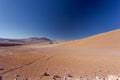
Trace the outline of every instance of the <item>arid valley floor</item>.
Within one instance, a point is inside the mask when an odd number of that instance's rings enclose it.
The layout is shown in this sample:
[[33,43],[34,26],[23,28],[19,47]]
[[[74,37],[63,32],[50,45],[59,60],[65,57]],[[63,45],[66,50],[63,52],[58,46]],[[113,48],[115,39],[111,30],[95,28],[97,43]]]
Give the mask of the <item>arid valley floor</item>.
[[0,69],[4,68],[2,69],[4,70],[0,70],[0,75],[3,76],[3,80],[14,80],[16,74],[18,74],[19,75],[21,79],[19,80],[25,80],[25,78],[28,78],[28,80],[40,80],[40,74],[41,75],[45,72],[49,74],[51,76],[43,77],[41,80],[52,80],[53,76],[56,75],[63,77],[69,74],[75,77],[88,76],[86,77],[94,78],[95,76],[99,76],[116,75],[120,76],[120,29],[109,32],[100,34],[84,39],[80,40],[70,41],[60,43],[44,45],[26,45],[10,47],[1,47],[0,50]]

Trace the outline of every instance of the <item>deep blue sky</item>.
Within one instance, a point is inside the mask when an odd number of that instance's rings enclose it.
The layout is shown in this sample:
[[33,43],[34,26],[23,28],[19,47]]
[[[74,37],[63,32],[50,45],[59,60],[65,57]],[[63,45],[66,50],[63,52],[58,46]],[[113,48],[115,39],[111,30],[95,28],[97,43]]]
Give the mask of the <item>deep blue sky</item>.
[[5,38],[18,38],[37,37],[47,37],[52,39],[63,40],[67,40],[78,39],[97,34],[98,33],[109,31],[115,29],[120,28],[120,0],[0,0],[0,37]]

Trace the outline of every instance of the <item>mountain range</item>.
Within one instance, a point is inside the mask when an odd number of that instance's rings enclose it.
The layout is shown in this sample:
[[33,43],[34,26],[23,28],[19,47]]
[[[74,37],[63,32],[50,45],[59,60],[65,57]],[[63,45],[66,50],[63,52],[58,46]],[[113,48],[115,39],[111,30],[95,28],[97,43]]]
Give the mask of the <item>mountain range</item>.
[[27,44],[33,44],[37,43],[42,44],[47,43],[48,44],[52,44],[54,42],[52,40],[44,37],[43,38],[31,37],[33,38],[20,39],[10,39],[0,38],[0,46],[13,46]]

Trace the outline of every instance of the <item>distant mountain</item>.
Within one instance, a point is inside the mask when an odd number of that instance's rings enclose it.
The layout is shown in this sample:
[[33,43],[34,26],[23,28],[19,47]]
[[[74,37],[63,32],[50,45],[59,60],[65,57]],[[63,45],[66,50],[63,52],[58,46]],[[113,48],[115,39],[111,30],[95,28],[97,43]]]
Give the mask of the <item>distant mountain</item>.
[[9,44],[7,43],[11,44],[9,43],[14,44],[26,44],[39,43],[50,43],[50,44],[54,42],[50,39],[43,37],[44,38],[31,37],[33,38],[20,39],[8,39],[0,38],[0,45],[1,43],[5,43]]
[[47,43],[45,42],[50,43],[54,42],[50,39],[44,37],[42,38],[33,37],[31,38],[19,40],[25,43]]

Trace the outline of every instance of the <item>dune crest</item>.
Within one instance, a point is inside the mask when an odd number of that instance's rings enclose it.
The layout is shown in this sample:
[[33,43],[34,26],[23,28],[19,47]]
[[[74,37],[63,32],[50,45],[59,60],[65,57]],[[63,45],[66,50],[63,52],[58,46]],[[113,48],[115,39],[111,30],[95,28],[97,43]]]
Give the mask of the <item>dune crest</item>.
[[86,38],[81,40],[77,40],[64,43],[63,46],[74,47],[87,47],[92,48],[90,47],[95,48],[120,48],[120,29],[116,30],[114,30],[109,32],[98,34],[91,37]]

